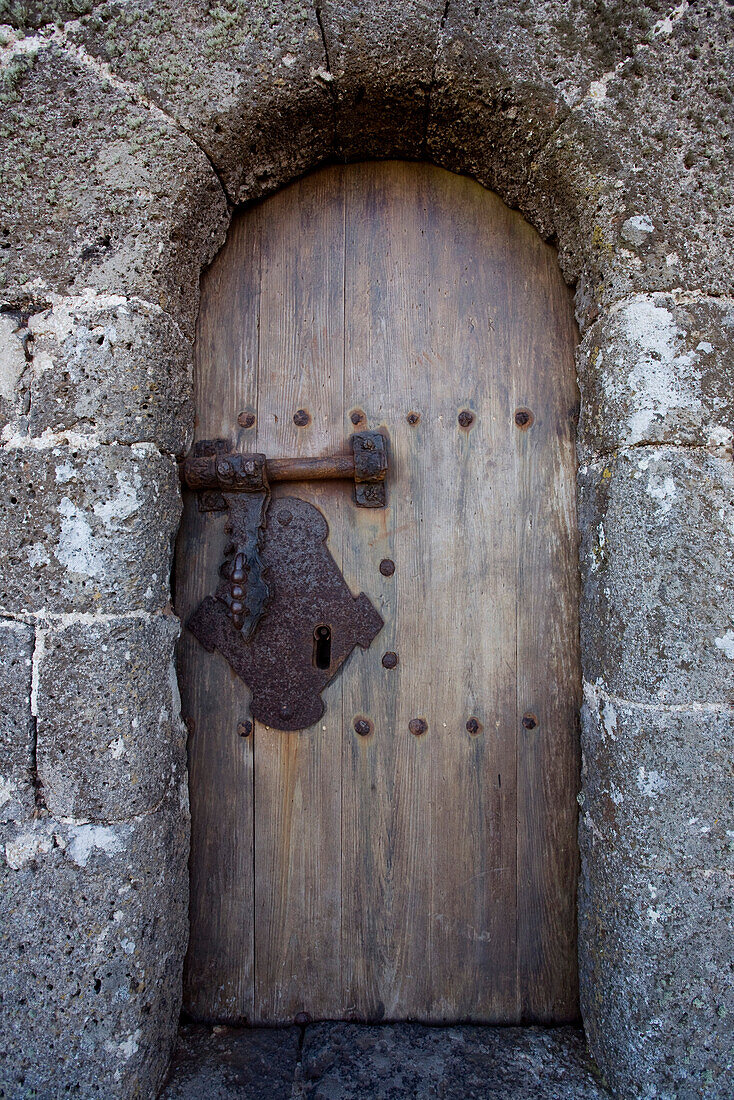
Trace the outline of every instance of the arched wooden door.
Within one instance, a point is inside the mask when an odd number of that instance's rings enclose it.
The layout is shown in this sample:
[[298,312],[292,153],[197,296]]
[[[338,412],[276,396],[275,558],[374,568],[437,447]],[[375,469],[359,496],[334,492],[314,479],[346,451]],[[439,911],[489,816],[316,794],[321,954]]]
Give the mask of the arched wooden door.
[[[203,280],[196,352],[197,439],[228,438],[241,450],[273,457],[343,453],[356,429],[381,429],[390,440],[386,509],[357,509],[345,482],[275,486],[273,497],[299,497],[317,506],[330,525],[328,546],[353,593],[364,592],[385,621],[368,650],[357,649],[325,692],[323,719],[302,732],[281,732],[257,722],[248,735],[248,690],[221,654],[207,652],[186,628],[179,651],[183,709],[189,725],[192,826],[190,943],[185,976],[185,1008],[198,1018],[275,1023],[302,1019],[558,1022],[577,1018],[575,933],[578,662],[574,426],[577,409],[572,306],[553,252],[524,220],[481,186],[432,166],[393,162],[330,167],[298,182],[235,218],[227,244]],[[222,513],[198,511],[195,493],[188,491],[177,553],[177,610],[184,621],[214,587],[226,537]]]

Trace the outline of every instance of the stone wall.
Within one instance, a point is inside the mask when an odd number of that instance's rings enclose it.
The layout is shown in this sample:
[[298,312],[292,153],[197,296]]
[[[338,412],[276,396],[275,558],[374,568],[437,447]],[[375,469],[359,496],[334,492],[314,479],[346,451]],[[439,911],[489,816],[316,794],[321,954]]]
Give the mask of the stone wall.
[[727,2],[448,0],[277,2],[170,0],[0,0],[0,142],[0,411],[2,482],[0,849],[1,1008],[0,1095],[152,1097],[163,1078],[177,1017],[186,933],[187,819],[184,743],[172,657],[178,627],[168,603],[171,552],[179,515],[176,463],[192,438],[191,357],[200,270],[222,245],[231,210],[330,160],[393,156],[428,159],[492,187],[557,246],[564,274],[577,288],[579,355],[584,767],[580,835],[583,865],[579,902],[583,1016],[593,1055],[618,1097],[725,1097],[731,1080],[731,817],[734,500],[731,363],[734,336],[731,47],[732,9]]

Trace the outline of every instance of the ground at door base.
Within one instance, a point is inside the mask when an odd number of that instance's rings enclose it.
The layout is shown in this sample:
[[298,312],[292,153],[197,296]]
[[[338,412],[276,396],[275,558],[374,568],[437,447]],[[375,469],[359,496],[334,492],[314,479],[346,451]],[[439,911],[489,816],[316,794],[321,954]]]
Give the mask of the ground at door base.
[[373,1026],[341,1023],[321,1023],[304,1027],[243,1029],[189,1025],[182,1026],[168,1081],[159,1100],[434,1100],[611,1100],[587,1052],[583,1032],[577,1028],[507,1028],[474,1026],[430,1027],[414,1024]]

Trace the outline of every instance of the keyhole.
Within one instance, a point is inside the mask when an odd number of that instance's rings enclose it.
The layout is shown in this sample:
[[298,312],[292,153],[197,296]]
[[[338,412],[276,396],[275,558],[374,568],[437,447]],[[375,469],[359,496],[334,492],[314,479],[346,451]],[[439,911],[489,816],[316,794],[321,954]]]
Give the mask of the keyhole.
[[322,669],[329,669],[331,662],[331,631],[329,626],[322,625],[317,627],[314,632],[314,663],[317,668]]

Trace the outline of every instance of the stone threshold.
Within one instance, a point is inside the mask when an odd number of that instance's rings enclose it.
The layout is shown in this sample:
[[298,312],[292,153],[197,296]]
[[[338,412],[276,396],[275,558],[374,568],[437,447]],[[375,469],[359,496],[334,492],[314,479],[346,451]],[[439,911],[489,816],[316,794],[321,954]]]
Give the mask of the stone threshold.
[[181,1028],[169,1075],[158,1100],[434,1100],[609,1100],[610,1094],[601,1085],[580,1028],[498,1027],[467,1025],[436,1027],[408,1023],[369,1025],[329,1022],[298,1027],[276,1028],[238,1028],[185,1024]]

